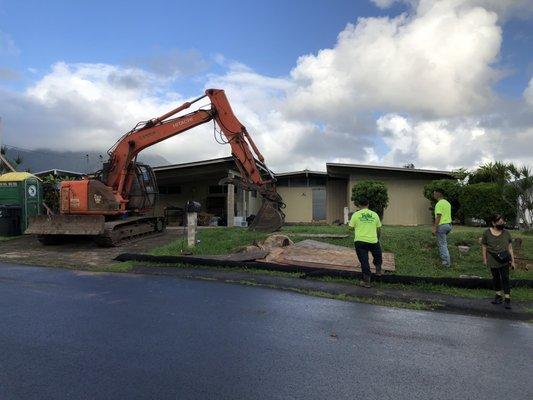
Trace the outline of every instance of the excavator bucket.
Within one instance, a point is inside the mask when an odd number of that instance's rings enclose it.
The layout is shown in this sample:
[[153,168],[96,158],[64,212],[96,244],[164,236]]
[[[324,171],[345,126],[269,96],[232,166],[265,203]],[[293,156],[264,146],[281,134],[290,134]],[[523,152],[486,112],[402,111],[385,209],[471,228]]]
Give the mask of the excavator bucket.
[[40,216],[31,217],[29,221],[29,225],[24,234],[33,234],[42,236],[51,235],[100,235],[104,233],[105,219],[103,215],[38,215]]
[[263,200],[263,203],[249,227],[250,230],[262,232],[274,232],[280,229],[284,222],[284,215],[277,207],[277,203],[267,200]]

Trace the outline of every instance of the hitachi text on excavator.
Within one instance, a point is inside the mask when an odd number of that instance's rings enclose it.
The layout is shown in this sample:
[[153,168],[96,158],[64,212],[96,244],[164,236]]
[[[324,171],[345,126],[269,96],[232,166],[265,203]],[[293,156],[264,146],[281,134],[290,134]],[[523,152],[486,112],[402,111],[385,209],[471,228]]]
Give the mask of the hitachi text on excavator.
[[[232,154],[241,176],[223,180],[219,184],[231,184],[239,186],[246,190],[255,190],[264,202],[248,229],[270,232],[277,230],[283,225],[284,215],[282,211],[284,204],[276,189],[276,179],[265,163],[263,157],[246,129],[235,116],[223,90],[209,88],[204,95],[182,105],[158,118],[138,123],[133,129],[121,137],[108,152],[109,158],[94,178],[60,182],[60,214],[37,216],[30,220],[30,224],[25,233],[36,235],[43,244],[60,243],[66,236],[77,235],[91,236],[101,246],[115,246],[126,240],[165,230],[165,218],[155,212],[158,192],[155,176],[151,168],[136,161],[137,156],[143,149],[212,120],[219,126],[220,133],[231,147]],[[187,114],[171,118],[205,97],[211,102],[209,109],[198,109]]]

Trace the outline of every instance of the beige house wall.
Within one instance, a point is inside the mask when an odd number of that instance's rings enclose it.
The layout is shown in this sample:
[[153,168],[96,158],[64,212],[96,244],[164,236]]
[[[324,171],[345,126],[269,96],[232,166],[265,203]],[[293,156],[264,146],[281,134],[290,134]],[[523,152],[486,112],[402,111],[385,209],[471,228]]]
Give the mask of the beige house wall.
[[351,200],[351,189],[356,182],[363,180],[379,180],[384,182],[387,188],[389,197],[389,205],[385,210],[383,219],[383,223],[389,225],[420,225],[432,223],[431,214],[429,209],[430,203],[423,195],[423,191],[424,185],[432,181],[433,178],[429,178],[417,176],[410,177],[406,176],[399,177],[394,175],[389,175],[382,172],[376,173],[359,173],[351,175],[346,190],[347,202],[351,211],[355,211],[356,208]]
[[312,222],[312,187],[278,187],[277,190],[287,207],[282,211],[286,214],[285,221],[287,223]]

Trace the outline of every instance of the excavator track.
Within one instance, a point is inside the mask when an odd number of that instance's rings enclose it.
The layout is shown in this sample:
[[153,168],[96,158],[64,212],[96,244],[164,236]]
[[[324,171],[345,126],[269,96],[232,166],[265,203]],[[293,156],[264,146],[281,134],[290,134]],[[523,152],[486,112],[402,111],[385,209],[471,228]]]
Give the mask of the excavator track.
[[165,228],[164,218],[160,217],[134,217],[124,220],[107,222],[105,225],[104,233],[93,238],[99,247],[116,247],[133,240],[163,232]]

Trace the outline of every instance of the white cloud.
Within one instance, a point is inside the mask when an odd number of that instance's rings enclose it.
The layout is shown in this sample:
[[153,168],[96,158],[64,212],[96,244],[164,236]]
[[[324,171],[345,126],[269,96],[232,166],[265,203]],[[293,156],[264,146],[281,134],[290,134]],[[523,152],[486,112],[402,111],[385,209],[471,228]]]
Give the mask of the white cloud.
[[[52,148],[58,150],[93,150],[104,151],[111,147],[120,136],[129,130],[139,121],[157,117],[188,100],[169,89],[167,81],[140,69],[126,68],[103,64],[68,64],[61,62],[53,65],[51,72],[21,94],[10,92],[0,93],[0,103],[5,123],[5,143],[27,148]],[[205,126],[204,129],[197,128],[195,134],[189,134],[187,141],[180,137],[174,138],[154,147],[156,152],[173,161],[189,161],[205,158],[229,155],[229,151],[213,144],[212,148],[205,144],[212,141],[212,127]]]
[[494,134],[479,126],[479,122],[470,119],[453,122],[443,119],[424,121],[426,120],[416,120],[395,114],[387,114],[377,120],[377,129],[391,150],[384,158],[385,163],[397,165],[412,162],[418,167],[429,168],[456,168],[460,166],[464,166],[466,162],[470,165],[490,159],[491,141],[495,139]]
[[488,126],[485,121],[474,118],[424,120],[407,117],[396,114],[388,114],[379,118],[377,122],[377,130],[391,150],[384,157],[382,161],[386,164],[393,165],[401,165],[412,162],[418,167],[425,168],[452,169],[463,167],[471,167],[488,161],[499,160],[521,164],[531,163],[530,143],[533,138],[533,127],[508,127],[508,121],[502,121],[496,126]]
[[163,78],[179,78],[194,75],[207,70],[209,64],[198,51],[194,50],[183,51],[175,48],[167,50],[158,49],[152,53],[131,59],[130,64],[141,67]]
[[338,117],[346,108],[362,110],[375,109],[422,113],[440,117],[475,112],[486,108],[493,96],[490,86],[498,76],[498,71],[491,67],[498,57],[501,41],[501,30],[497,23],[497,15],[482,8],[469,8],[459,7],[459,1],[426,3],[412,16],[404,14],[395,18],[360,18],[356,24],[349,24],[339,35],[335,48],[320,50],[317,55],[301,56],[291,75],[298,85],[290,109],[296,115],[316,114],[324,118]]

